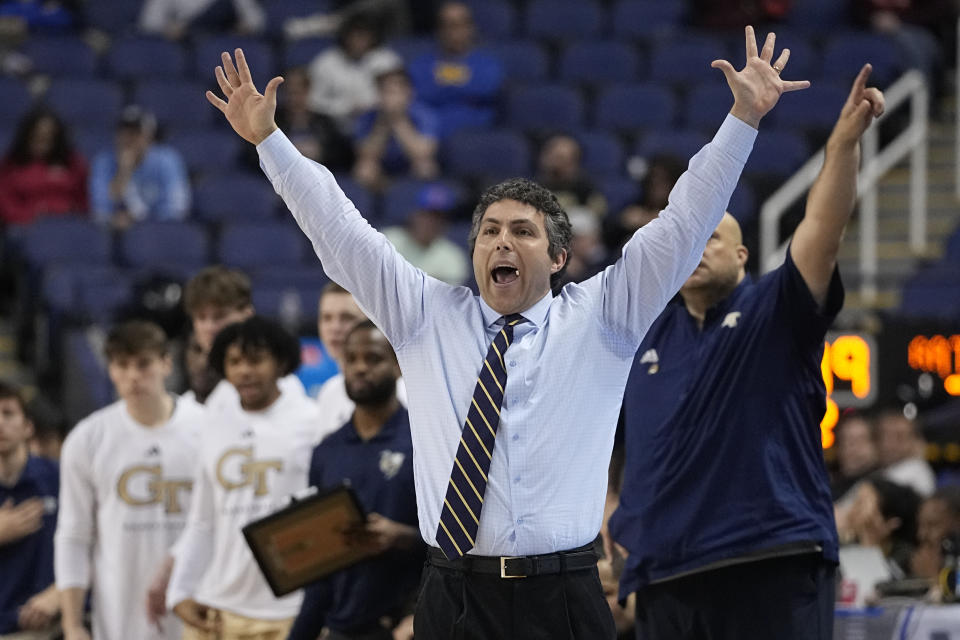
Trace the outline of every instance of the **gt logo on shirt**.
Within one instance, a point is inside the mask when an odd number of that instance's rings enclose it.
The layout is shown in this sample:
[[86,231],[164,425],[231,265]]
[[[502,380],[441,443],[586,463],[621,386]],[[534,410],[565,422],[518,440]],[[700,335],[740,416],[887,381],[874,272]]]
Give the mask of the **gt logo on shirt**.
[[182,491],[190,491],[192,487],[192,480],[163,480],[162,465],[138,465],[129,468],[122,473],[118,481],[117,488],[118,494],[124,502],[132,506],[146,506],[163,503],[166,514],[178,514],[184,511],[180,500]]
[[263,496],[268,494],[267,477],[268,470],[273,469],[280,473],[283,469],[283,461],[279,459],[257,460],[253,458],[253,446],[227,449],[218,461],[216,468],[216,478],[227,491],[253,486],[255,496]]

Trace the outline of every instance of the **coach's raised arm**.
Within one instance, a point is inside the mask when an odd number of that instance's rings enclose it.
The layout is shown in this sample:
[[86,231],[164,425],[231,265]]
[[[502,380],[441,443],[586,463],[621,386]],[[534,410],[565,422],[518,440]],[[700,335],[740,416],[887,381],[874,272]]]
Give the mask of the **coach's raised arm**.
[[[569,218],[550,191],[521,177],[487,188],[474,210],[469,241],[479,296],[429,277],[403,259],[383,236],[372,229],[342,192],[327,169],[303,157],[273,122],[279,78],[271,79],[262,96],[254,86],[241,49],[224,56],[216,75],[225,99],[207,93],[241,137],[256,145],[262,168],[315,248],[329,277],[346,288],[393,344],[407,385],[420,533],[429,546],[430,563],[415,618],[417,640],[447,639],[468,628],[470,637],[614,637],[613,621],[598,583],[593,547],[603,516],[609,459],[625,382],[635,353],[647,329],[700,261],[708,238],[721,219],[756,137],[756,127],[784,92],[807,87],[806,81],[787,82],[778,76],[790,54],[786,50],[775,60],[773,33],[758,52],[753,28],[746,28],[746,66],[738,71],[726,60],[713,61],[730,85],[734,105],[712,141],[693,157],[659,217],[634,235],[615,264],[580,284],[567,284],[555,298],[550,287],[564,272],[572,236]],[[485,573],[513,579],[540,576],[535,580],[491,580]]]

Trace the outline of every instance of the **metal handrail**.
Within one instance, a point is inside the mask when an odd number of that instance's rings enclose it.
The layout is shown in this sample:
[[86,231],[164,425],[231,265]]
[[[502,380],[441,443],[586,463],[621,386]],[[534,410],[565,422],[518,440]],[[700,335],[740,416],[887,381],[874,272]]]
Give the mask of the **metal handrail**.
[[[910,70],[884,91],[886,110],[877,122],[883,121],[899,106],[909,100],[910,124],[880,151],[876,123],[865,132],[861,148],[862,162],[858,178],[858,195],[860,199],[860,248],[861,294],[867,303],[875,298],[878,267],[877,244],[877,184],[880,178],[904,158],[910,155],[910,200],[909,239],[911,251],[920,255],[926,248],[927,204],[927,144],[929,92],[922,72]],[[763,203],[760,213],[760,265],[764,273],[781,265],[788,241],[779,242],[779,221],[789,207],[808,191],[823,165],[824,152],[823,147]]]

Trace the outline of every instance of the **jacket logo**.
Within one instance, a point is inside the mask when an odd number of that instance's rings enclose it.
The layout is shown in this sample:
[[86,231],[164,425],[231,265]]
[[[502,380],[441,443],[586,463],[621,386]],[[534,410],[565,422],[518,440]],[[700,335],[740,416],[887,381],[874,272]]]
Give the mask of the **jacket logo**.
[[228,491],[253,486],[255,496],[263,496],[269,494],[268,481],[268,471],[272,469],[278,472],[282,472],[284,462],[280,459],[254,460],[254,450],[252,445],[247,447],[237,447],[226,450],[219,459],[216,466],[216,478],[223,488]]
[[183,509],[180,499],[183,491],[189,492],[192,488],[192,480],[164,480],[162,472],[162,465],[139,465],[128,468],[121,475],[117,484],[117,491],[120,498],[127,504],[131,506],[148,506],[163,503],[166,514],[175,514],[182,513]]
[[736,310],[735,312],[731,312],[726,315],[722,323],[722,327],[732,328],[736,327],[739,319],[742,313]]
[[380,453],[379,467],[381,471],[387,479],[391,479],[396,476],[402,466],[406,455],[402,452],[393,452],[385,450]]

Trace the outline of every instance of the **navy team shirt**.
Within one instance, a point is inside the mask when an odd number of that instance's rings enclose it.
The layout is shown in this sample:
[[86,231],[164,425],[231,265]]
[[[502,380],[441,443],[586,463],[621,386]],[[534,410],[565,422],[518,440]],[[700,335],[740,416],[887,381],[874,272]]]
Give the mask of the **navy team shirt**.
[[38,531],[5,545],[0,546],[0,634],[9,634],[19,630],[19,608],[33,596],[47,588],[54,582],[53,561],[53,537],[56,529],[57,505],[59,486],[59,468],[55,462],[30,455],[17,483],[10,487],[0,484],[0,505],[11,499],[15,506],[31,498],[38,498],[44,501],[43,525]]
[[626,453],[624,482],[619,506],[608,524],[612,537],[629,551],[620,586],[621,598],[648,584],[730,560],[797,543],[819,543],[827,560],[837,561],[837,536],[819,426],[825,407],[825,388],[820,369],[825,333],[842,306],[844,294],[838,271],[834,271],[824,308],[819,308],[788,252],[785,265],[753,282],[748,275],[724,301],[708,311],[701,331],[678,295],[655,321],[638,350],[625,391],[624,404]]
[[[324,491],[345,483],[351,485],[366,513],[375,512],[389,519],[418,528],[418,523],[412,461],[413,451],[407,410],[402,407],[390,417],[376,436],[364,442],[358,435],[352,419],[324,439],[314,450],[309,474],[310,484]],[[415,594],[425,556],[425,546],[415,551],[390,551],[365,560],[306,587],[302,607],[287,640],[315,640],[325,625],[336,631],[361,633],[378,628],[381,616],[398,615]]]

